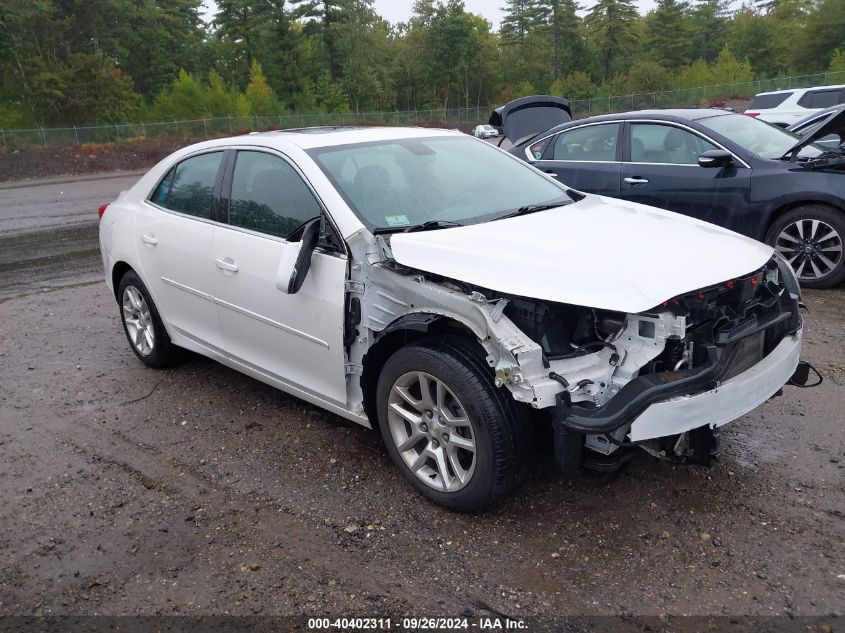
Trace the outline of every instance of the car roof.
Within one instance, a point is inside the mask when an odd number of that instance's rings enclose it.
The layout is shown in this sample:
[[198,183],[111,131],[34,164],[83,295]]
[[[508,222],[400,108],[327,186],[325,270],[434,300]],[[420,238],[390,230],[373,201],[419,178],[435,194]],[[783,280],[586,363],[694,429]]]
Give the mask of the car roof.
[[736,112],[713,108],[688,108],[686,109],[660,109],[642,110],[602,115],[575,120],[562,124],[568,127],[586,121],[607,121],[637,119],[646,118],[671,121],[681,121],[696,120],[732,114]]
[[828,85],[809,87],[780,89],[780,90],[769,91],[757,93],[755,96],[787,93],[805,92],[813,90],[821,90],[830,89],[845,88],[845,84],[841,84],[839,85]]
[[408,127],[326,126],[251,133],[209,141],[203,144],[207,146],[244,145],[251,145],[282,148],[287,145],[294,145],[304,150],[322,147],[348,145],[365,142],[418,138],[428,138],[450,136],[466,136],[461,131],[432,128]]

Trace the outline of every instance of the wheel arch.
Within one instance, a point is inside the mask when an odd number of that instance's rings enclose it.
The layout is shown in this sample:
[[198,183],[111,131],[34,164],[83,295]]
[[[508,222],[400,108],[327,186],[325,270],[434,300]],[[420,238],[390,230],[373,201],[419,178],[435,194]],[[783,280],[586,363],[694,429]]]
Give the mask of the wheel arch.
[[116,300],[118,300],[119,285],[121,280],[126,273],[134,270],[131,265],[124,261],[121,260],[116,262],[112,268],[111,274],[112,288]]
[[381,369],[389,358],[399,349],[411,343],[430,336],[445,335],[459,336],[483,349],[474,331],[466,324],[453,317],[427,312],[418,312],[401,316],[377,333],[373,344],[368,350],[363,359],[363,368],[360,383],[363,396],[364,409],[374,428],[377,428],[376,392]]
[[776,207],[769,215],[768,221],[763,232],[763,239],[765,240],[773,225],[785,214],[797,208],[804,206],[813,205],[826,207],[844,216],[845,218],[845,205],[840,205],[826,199],[812,198],[802,198],[802,199],[785,202]]

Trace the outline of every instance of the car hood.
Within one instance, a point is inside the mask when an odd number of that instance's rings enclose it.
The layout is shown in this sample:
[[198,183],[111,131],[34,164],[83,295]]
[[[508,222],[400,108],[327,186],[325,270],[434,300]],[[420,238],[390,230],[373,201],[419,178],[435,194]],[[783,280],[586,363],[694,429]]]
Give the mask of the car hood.
[[840,138],[845,137],[845,104],[831,111],[827,118],[817,123],[815,127],[811,128],[784,154],[784,158],[791,156],[796,157],[802,148],[822,138],[831,134],[839,134]]
[[765,265],[774,252],[770,247],[726,229],[671,212],[614,199],[588,195],[580,201],[543,212],[472,225],[423,232],[393,234],[390,244],[394,259],[402,265],[507,294],[550,301],[630,313],[644,312],[674,297],[749,273]]
[[515,144],[529,137],[534,136],[552,127],[572,120],[571,109],[568,101],[560,97],[541,95],[536,95],[513,100],[493,111],[489,120],[489,124],[501,129],[504,136]]

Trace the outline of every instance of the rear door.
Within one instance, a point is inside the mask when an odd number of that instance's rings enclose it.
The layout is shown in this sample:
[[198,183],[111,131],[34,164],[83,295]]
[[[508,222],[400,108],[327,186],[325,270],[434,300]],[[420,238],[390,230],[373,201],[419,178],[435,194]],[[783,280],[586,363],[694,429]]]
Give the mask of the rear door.
[[620,192],[621,164],[621,139],[623,126],[619,121],[585,125],[565,130],[550,138],[531,145],[527,151],[531,153],[532,164],[537,168],[555,177],[563,183],[577,190],[603,195],[618,197]]
[[626,136],[627,144],[622,171],[621,198],[673,211],[725,226],[731,226],[731,217],[744,215],[749,208],[751,170],[737,159],[732,166],[720,168],[705,168],[698,165],[698,157],[705,151],[722,148],[691,129],[666,122],[631,122]]
[[191,156],[178,163],[162,180],[150,198],[139,209],[136,215],[136,237],[143,276],[169,332],[176,337],[183,336],[204,347],[220,348],[220,330],[212,300],[210,254],[214,223],[215,189],[219,184],[224,162],[224,151],[216,150]]
[[[293,165],[279,154],[255,150],[239,150],[226,178],[223,195],[223,215],[229,225],[217,227],[213,237],[210,256],[215,300],[227,356],[237,363],[282,382],[294,391],[301,390],[341,406],[347,405],[343,341],[347,258],[317,198]],[[295,294],[284,294],[276,288],[276,275],[283,252],[289,245],[287,239],[304,222],[320,216],[324,218],[323,239],[312,257],[310,270],[301,289]]]

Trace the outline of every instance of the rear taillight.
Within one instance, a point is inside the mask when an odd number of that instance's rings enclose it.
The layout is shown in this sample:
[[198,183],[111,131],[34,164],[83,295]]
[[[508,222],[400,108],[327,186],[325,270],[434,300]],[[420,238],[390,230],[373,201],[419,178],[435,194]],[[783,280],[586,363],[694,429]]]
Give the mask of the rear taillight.
[[748,116],[753,117],[757,117],[761,114],[758,112],[747,112],[746,110],[745,114]]
[[99,207],[98,212],[98,219],[102,219],[103,216],[109,205],[108,204],[104,204]]

